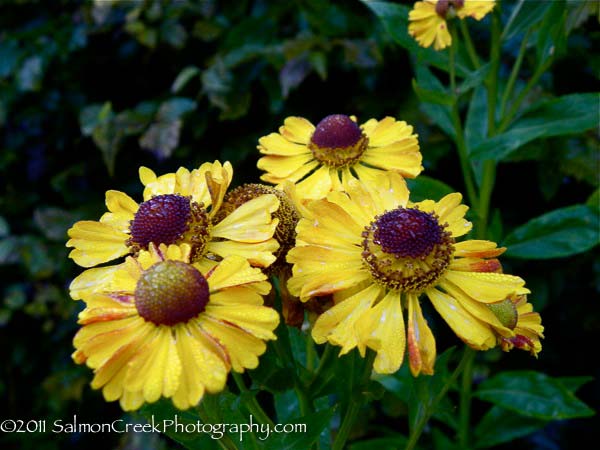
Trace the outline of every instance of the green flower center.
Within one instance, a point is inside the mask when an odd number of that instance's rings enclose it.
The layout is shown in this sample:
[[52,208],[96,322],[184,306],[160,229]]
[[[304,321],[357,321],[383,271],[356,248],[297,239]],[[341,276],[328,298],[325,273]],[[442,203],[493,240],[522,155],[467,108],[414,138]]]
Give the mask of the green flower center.
[[366,149],[368,145],[368,139],[363,133],[359,126],[349,117],[345,115],[337,114],[328,116],[323,119],[318,123],[309,143],[309,147],[317,160],[330,167],[342,167],[350,165],[359,160]]
[[137,283],[135,291],[135,305],[139,315],[146,320],[155,324],[171,326],[188,321],[203,312],[209,300],[209,290],[207,281],[199,271],[189,264],[179,261],[166,260],[155,264],[143,273]]
[[187,241],[192,247],[192,262],[204,253],[205,246],[210,237],[210,221],[207,213],[202,204],[198,204],[189,198],[176,194],[165,194],[156,196],[140,205],[130,225],[130,238],[127,243],[135,253],[141,250],[147,250],[150,243],[168,245]]
[[445,231],[446,225],[440,224],[436,215],[422,211],[416,208],[404,208],[400,207],[376,217],[363,231],[362,258],[375,280],[389,288],[408,292],[421,291],[434,284],[446,270],[452,258],[454,240],[449,232]]

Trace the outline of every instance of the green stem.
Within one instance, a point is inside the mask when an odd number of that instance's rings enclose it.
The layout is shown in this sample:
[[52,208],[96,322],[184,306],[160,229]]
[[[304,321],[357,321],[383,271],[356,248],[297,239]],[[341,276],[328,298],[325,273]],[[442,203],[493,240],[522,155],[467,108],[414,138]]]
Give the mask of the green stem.
[[468,347],[466,347],[464,356],[465,360],[465,363],[462,375],[460,397],[459,412],[459,433],[458,437],[460,448],[468,448],[470,424],[471,398],[471,390],[473,378],[473,369],[476,352]]
[[[490,61],[491,66],[487,82],[488,115],[488,137],[496,135],[496,109],[498,92],[497,88],[500,57],[500,29],[498,12],[494,12],[492,19]],[[487,232],[491,197],[495,183],[496,171],[496,162],[493,160],[486,160],[483,164],[483,170],[479,195],[479,201],[477,208],[478,225],[476,229],[476,235],[480,238],[486,238]]]
[[438,404],[445,396],[450,387],[455,383],[458,377],[463,371],[468,363],[471,356],[472,351],[469,347],[465,346],[465,350],[459,364],[430,404],[429,404],[424,412],[411,431],[407,445],[405,450],[410,450],[414,449],[420,437],[425,426]]
[[[287,333],[287,328],[284,333],[283,329],[278,333],[279,339],[273,341],[273,345],[280,360],[289,367],[293,374],[294,386],[294,390],[299,403],[300,412],[303,416],[313,412],[313,408],[304,385],[298,376],[297,371],[297,366],[292,354],[291,347],[289,344],[289,337]],[[287,345],[283,349],[283,344],[284,340]],[[286,326],[283,324],[282,328]]]
[[314,342],[310,335],[306,335],[306,369],[312,372],[314,369],[317,354],[316,351]]
[[366,400],[366,398],[363,392],[367,386],[372,370],[374,360],[376,356],[375,352],[369,349],[366,355],[362,373],[361,373],[358,386],[354,387],[358,392],[350,397],[350,401],[347,409],[333,444],[332,450],[342,450],[346,442],[355,423],[357,417]]
[[473,65],[475,69],[479,69],[481,65],[477,54],[472,41],[470,33],[465,20],[459,20],[460,25],[461,33],[463,37],[463,41],[465,42],[467,51]]
[[[237,450],[237,447],[231,438],[227,434],[223,434],[223,436],[219,439],[217,439],[217,442],[222,449],[227,450]],[[203,423],[208,424],[214,424],[215,422],[208,413],[201,402],[201,403],[197,405],[196,410]]]
[[511,95],[523,61],[525,54],[529,37],[531,33],[531,29],[529,29],[525,35],[521,43],[520,49],[518,55],[514,64],[502,97],[500,111],[500,117],[504,117],[505,112],[507,103]]
[[329,363],[330,359],[335,358],[335,348],[330,344],[326,342],[325,348],[320,358],[319,365],[307,387],[307,389],[310,393],[311,389]]
[[452,43],[449,48],[449,69],[451,88],[451,94],[454,100],[451,110],[451,118],[456,135],[456,142],[459,159],[469,201],[472,205],[476,204],[477,200],[476,192],[465,139],[464,132],[458,109],[458,98],[456,89],[455,68],[455,58],[456,46],[458,43],[453,26],[450,30],[453,38]]
[[539,79],[552,63],[553,58],[549,58],[548,60],[540,64],[526,85],[512,105],[510,110],[504,117],[497,131],[502,132],[506,130],[514,118],[519,109],[521,104],[528,94],[531,89],[538,83]]
[[234,371],[231,371],[234,380],[240,391],[243,395],[245,400],[245,404],[249,411],[257,420],[261,424],[269,424],[272,428],[275,425],[262,408],[256,399],[256,397],[250,392],[246,386],[244,381],[242,375]]

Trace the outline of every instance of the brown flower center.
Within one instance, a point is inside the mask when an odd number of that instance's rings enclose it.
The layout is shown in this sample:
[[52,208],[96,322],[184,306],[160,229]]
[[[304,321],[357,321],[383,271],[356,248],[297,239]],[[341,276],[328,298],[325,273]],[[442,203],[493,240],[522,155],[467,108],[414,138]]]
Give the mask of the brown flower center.
[[349,117],[345,115],[338,114],[328,116],[321,120],[317,126],[309,142],[309,147],[317,160],[330,167],[341,167],[349,165],[359,160],[360,156],[364,153],[368,145],[368,139],[363,133],[359,126]]
[[135,253],[141,250],[146,250],[151,242],[156,245],[163,244],[169,245],[184,241],[192,244],[192,261],[202,255],[206,244],[210,236],[210,222],[207,213],[202,204],[198,204],[189,198],[176,194],[165,194],[156,196],[142,203],[139,207],[130,226],[130,238],[127,243]]
[[422,211],[416,208],[404,208],[400,207],[376,217],[363,233],[362,256],[374,279],[387,287],[404,291],[420,291],[434,284],[446,270],[452,258],[454,240],[449,232],[445,231],[446,226],[439,223],[436,215]]
[[449,14],[451,18],[454,17],[456,13],[456,9],[461,9],[464,5],[464,0],[438,0],[435,7],[435,10],[438,15],[443,18],[446,19]]
[[209,290],[207,281],[199,271],[189,264],[179,261],[166,260],[155,264],[143,273],[137,283],[135,291],[135,305],[139,315],[146,320],[155,324],[171,326],[188,321],[203,312],[209,300]]

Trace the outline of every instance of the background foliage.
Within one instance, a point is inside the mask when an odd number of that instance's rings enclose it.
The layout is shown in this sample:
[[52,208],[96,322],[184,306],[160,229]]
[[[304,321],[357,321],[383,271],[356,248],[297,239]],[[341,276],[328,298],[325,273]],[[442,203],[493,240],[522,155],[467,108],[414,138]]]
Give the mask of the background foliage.
[[[444,61],[436,54],[418,49],[402,33],[402,6],[379,3],[368,6],[360,2],[304,0],[294,2],[242,1],[15,1],[0,2],[0,360],[0,394],[3,417],[61,419],[77,414],[79,420],[97,423],[124,415],[116,404],[106,404],[99,393],[89,388],[90,372],[70,361],[79,305],[68,298],[68,283],[80,271],[67,257],[66,230],[75,220],[98,218],[104,209],[104,191],[120,189],[139,199],[138,166],[147,165],[159,174],[217,159],[233,162],[235,184],[257,180],[257,138],[276,130],[286,116],[299,114],[315,122],[332,113],[356,114],[360,121],[392,115],[417,127],[426,171],[412,187],[415,197],[439,197],[450,188],[465,192],[443,100],[436,76],[443,78]],[[480,354],[476,362],[475,442],[478,447],[560,449],[584,433],[588,439],[600,439],[600,428],[595,418],[566,419],[591,415],[591,410],[573,397],[573,392],[595,411],[600,405],[599,369],[595,346],[600,340],[600,260],[598,252],[599,169],[598,98],[594,93],[600,68],[598,15],[593,2],[567,1],[555,13],[543,2],[503,2],[503,23],[511,21],[504,38],[500,70],[509,74],[525,32],[537,36],[523,63],[524,72],[514,84],[517,94],[535,74],[537,62],[552,58],[553,64],[524,99],[526,112],[505,133],[487,140],[478,135],[482,115],[476,113],[484,100],[479,91],[485,72],[465,74],[460,89],[473,92],[469,104],[460,105],[468,125],[467,142],[475,156],[500,160],[492,203],[491,237],[508,247],[505,271],[525,277],[533,293],[530,299],[543,318],[547,336],[538,361],[517,350],[508,355],[495,350]],[[408,423],[420,419],[414,398],[424,391],[435,392],[435,379],[411,379],[404,368],[397,374],[377,381],[388,390],[372,389],[380,401],[367,410],[353,437],[364,441],[375,438],[382,448],[397,448]],[[85,435],[0,435],[3,448],[78,448],[91,438]],[[260,368],[250,375],[256,386],[267,387],[274,396],[271,407],[284,421],[292,417],[284,373],[261,373]],[[104,435],[108,445],[121,448],[173,447],[177,445],[156,435]],[[443,374],[458,339],[431,313],[439,354],[448,349],[436,367]],[[439,428],[427,437],[439,448],[447,448],[444,431],[452,435],[451,405],[433,415]],[[485,52],[489,22],[473,25],[477,49]],[[238,408],[232,393],[206,408]],[[315,426],[325,426],[337,412],[327,411],[310,419]],[[351,449],[373,448],[371,442],[353,444]],[[143,421],[140,415],[126,415],[128,420]],[[568,35],[552,29],[557,22]],[[430,70],[418,61],[424,60],[435,66]],[[349,355],[343,364],[355,364]]]

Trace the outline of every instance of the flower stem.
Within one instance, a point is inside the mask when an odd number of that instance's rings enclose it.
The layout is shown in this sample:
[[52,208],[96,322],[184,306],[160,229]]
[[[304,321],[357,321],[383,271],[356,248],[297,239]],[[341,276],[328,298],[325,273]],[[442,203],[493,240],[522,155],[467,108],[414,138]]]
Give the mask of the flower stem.
[[455,47],[458,42],[454,28],[451,28],[452,40],[453,44],[449,48],[449,68],[451,88],[451,95],[455,98],[451,110],[451,118],[456,135],[456,144],[461,168],[469,202],[474,206],[477,202],[477,198],[473,176],[469,160],[464,133],[458,109],[458,97],[456,89],[455,70]]
[[461,31],[462,36],[465,43],[468,54],[475,69],[479,69],[481,65],[477,54],[472,41],[470,33],[465,20],[459,20]]
[[504,117],[505,112],[508,100],[512,93],[513,89],[524,58],[528,42],[529,37],[531,33],[531,28],[526,33],[521,43],[520,49],[518,55],[514,64],[502,97],[500,111],[500,117]]
[[275,425],[262,408],[256,399],[256,397],[250,392],[246,386],[244,381],[242,375],[232,370],[232,375],[235,382],[238,388],[243,395],[245,400],[245,404],[251,414],[256,417],[257,421],[261,424],[268,424],[272,427]]
[[[208,424],[213,424],[217,422],[208,414],[202,402],[196,406],[196,410],[199,416],[203,423]],[[227,434],[223,434],[222,437],[216,440],[220,447],[225,450],[236,450],[237,448],[235,444],[232,440]]]
[[[293,353],[289,341],[289,336],[285,327],[285,325],[281,325],[282,329],[278,334],[280,339],[273,341],[273,345],[279,358],[293,373],[294,389],[299,405],[301,415],[307,415],[313,411],[313,407],[306,392],[305,387],[298,375],[296,362],[293,357]],[[283,347],[285,341],[286,348]]]
[[[491,66],[486,85],[487,85],[488,113],[488,137],[493,137],[496,133],[496,109],[498,92],[497,91],[497,82],[500,60],[500,30],[498,12],[496,11],[492,17],[490,61]],[[489,213],[491,197],[495,182],[496,172],[496,162],[493,160],[486,160],[483,164],[483,170],[479,195],[479,202],[477,206],[478,226],[476,230],[476,234],[478,238],[482,239],[486,237],[489,217]]]
[[319,365],[313,376],[311,380],[308,384],[308,391],[310,391],[314,384],[318,379],[329,363],[330,360],[335,357],[335,350],[333,346],[326,342],[325,348],[320,358]]
[[408,443],[404,450],[411,450],[415,448],[425,426],[438,404],[445,396],[450,387],[454,384],[458,377],[463,371],[468,363],[472,350],[467,346],[465,346],[465,350],[461,359],[458,365],[452,374],[429,405],[423,414],[411,430]]
[[358,386],[353,386],[353,388],[357,393],[350,398],[349,404],[333,444],[332,450],[342,450],[346,442],[355,423],[357,417],[366,400],[364,392],[371,375],[374,360],[376,356],[375,352],[369,349],[366,355],[362,373],[361,373]]
[[468,448],[471,404],[471,390],[473,378],[473,369],[476,352],[469,347],[465,347],[465,352],[463,357],[465,361],[461,382],[460,399],[459,412],[460,410],[459,423],[459,431],[458,438],[460,448]]

